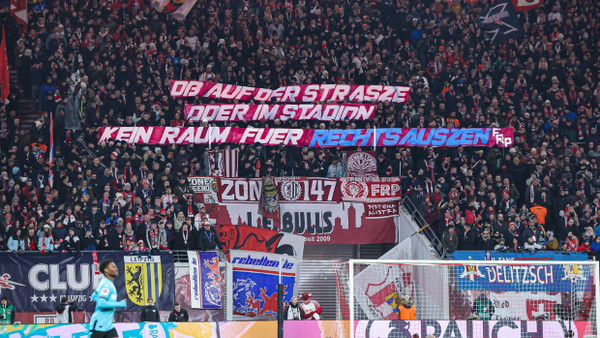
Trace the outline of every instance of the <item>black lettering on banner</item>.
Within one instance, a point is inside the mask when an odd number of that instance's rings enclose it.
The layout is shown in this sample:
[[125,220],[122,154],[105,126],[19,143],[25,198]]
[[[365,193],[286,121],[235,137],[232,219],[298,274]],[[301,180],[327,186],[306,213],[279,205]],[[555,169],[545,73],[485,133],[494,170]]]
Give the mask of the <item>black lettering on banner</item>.
[[294,225],[293,218],[292,214],[290,212],[286,212],[282,214],[281,225],[281,231],[288,233],[293,233],[294,229]]
[[508,327],[512,329],[518,329],[518,325],[513,321],[510,321],[503,320],[499,321],[493,326],[492,331],[492,338],[503,338],[498,336],[498,334],[499,330],[503,327]]
[[457,324],[456,321],[452,320],[450,321],[449,321],[445,332],[443,337],[445,338],[447,337],[451,337],[462,338],[463,337]]
[[442,332],[441,331],[441,326],[437,321],[431,320],[424,320],[422,321],[421,322],[421,335],[422,337],[426,337],[428,335],[427,331],[428,327],[433,327],[434,329],[434,333],[430,334],[436,337],[440,337]]
[[331,211],[327,211],[323,213],[323,221],[324,225],[323,228],[323,233],[328,234],[332,233],[333,231],[334,226],[332,220],[332,216],[333,216]]
[[302,214],[303,213],[297,212],[294,213],[295,226],[295,230],[297,234],[303,234],[305,231],[305,224],[304,222],[305,220]]
[[535,320],[536,326],[536,330],[535,332],[531,332],[527,330],[528,328],[527,321],[521,321],[521,337],[543,337],[543,321],[539,320],[537,320],[536,322]]

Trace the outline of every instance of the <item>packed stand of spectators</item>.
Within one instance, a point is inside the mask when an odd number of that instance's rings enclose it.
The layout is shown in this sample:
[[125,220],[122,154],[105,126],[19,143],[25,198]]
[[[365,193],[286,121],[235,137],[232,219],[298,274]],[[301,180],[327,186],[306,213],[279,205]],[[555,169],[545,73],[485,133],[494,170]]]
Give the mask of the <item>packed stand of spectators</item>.
[[[490,1],[323,1],[315,0],[199,1],[182,24],[151,8],[148,1],[65,0],[40,2],[29,10],[29,27],[22,34],[5,9],[0,16],[7,29],[9,61],[19,72],[20,93],[15,89],[0,111],[0,185],[1,189],[0,249],[15,251],[131,250],[138,253],[155,250],[218,247],[219,243],[206,243],[201,235],[205,216],[187,186],[187,176],[206,175],[205,146],[139,146],[110,141],[97,144],[97,129],[101,126],[199,126],[208,124],[183,120],[183,104],[215,102],[197,98],[170,98],[168,84],[171,79],[200,80],[270,88],[295,84],[325,83],[411,85],[411,99],[405,104],[378,103],[377,115],[370,121],[279,121],[235,122],[227,125],[305,128],[498,127],[513,126],[516,134],[513,148],[377,148],[379,176],[401,176],[403,189],[439,235],[448,251],[475,249],[600,251],[598,156],[599,59],[598,50],[600,3],[590,0],[564,2],[546,1],[537,9],[520,14],[524,37],[491,46],[475,23]],[[255,146],[222,145],[240,147],[240,177],[279,176],[345,176],[344,150]],[[82,130],[65,130],[65,107],[72,70],[77,68],[84,84],[81,106]],[[40,116],[30,131],[25,130],[16,113],[20,97],[31,97]],[[48,183],[49,114],[54,116],[55,139],[54,188]]]

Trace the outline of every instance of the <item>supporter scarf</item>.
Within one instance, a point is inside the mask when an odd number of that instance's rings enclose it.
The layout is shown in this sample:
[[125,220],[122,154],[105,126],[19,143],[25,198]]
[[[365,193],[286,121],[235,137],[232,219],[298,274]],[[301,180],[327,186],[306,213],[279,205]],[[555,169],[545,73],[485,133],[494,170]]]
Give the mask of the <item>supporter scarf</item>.
[[188,204],[188,217],[192,217],[194,216],[192,204]]
[[182,236],[185,244],[187,245],[188,241],[189,231],[185,230],[182,230]]

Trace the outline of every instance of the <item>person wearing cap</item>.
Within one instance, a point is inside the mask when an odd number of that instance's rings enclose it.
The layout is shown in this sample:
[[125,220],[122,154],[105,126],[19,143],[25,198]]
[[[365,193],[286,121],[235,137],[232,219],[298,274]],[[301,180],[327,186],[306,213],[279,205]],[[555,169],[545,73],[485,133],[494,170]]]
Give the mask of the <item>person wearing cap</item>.
[[459,239],[457,233],[456,235],[455,227],[453,222],[451,222],[442,236],[442,244],[444,251],[445,252],[449,255],[450,255],[458,249],[459,243]]
[[0,325],[7,325],[14,324],[15,316],[15,312],[14,307],[8,300],[6,296],[2,296],[0,300]]
[[198,236],[198,246],[199,250],[204,251],[217,250],[223,250],[223,246],[220,240],[217,232],[215,228],[211,224],[208,217],[204,217],[202,223],[202,227],[199,231]]
[[312,299],[312,294],[305,292],[301,297],[303,301],[300,305],[301,310],[303,318],[309,320],[319,320],[321,314],[323,310],[317,301]]

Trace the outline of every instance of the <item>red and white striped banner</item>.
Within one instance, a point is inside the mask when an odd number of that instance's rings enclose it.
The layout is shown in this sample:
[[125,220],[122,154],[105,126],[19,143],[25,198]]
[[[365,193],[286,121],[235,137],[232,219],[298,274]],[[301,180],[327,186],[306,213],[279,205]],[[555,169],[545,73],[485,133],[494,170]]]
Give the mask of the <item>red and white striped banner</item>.
[[208,155],[210,171],[210,176],[234,177],[238,177],[238,163],[239,149],[229,149],[227,150],[209,150]]
[[170,80],[170,97],[199,97],[247,101],[252,100],[260,102],[306,102],[310,103],[327,101],[338,102],[384,102],[403,103],[408,100],[411,88],[403,86],[365,85],[320,84],[306,85],[296,85],[280,87],[274,90],[263,88],[240,86],[228,84],[196,81]]
[[375,113],[377,106],[368,104],[303,104],[271,105],[263,104],[259,105],[245,104],[219,104],[193,105],[185,104],[185,120],[191,119],[196,122],[205,120],[209,122],[218,121],[248,121],[271,120],[279,119],[283,121],[290,120],[301,120],[342,121],[347,119],[352,120],[368,120],[372,119]]

